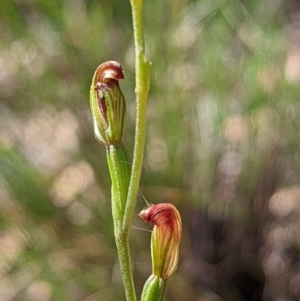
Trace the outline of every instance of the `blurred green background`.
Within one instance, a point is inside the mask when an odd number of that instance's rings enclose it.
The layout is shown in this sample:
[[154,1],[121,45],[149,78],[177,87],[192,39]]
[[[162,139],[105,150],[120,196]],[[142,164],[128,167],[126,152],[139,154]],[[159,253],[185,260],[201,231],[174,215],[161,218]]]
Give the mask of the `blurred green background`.
[[[295,0],[165,0],[161,1],[145,0],[145,23],[147,56],[152,63],[145,158],[137,214],[148,203],[171,202],[177,206],[183,218],[183,234],[178,271],[170,278],[166,301],[252,300],[300,301],[300,150],[299,145],[300,121],[300,2]],[[127,101],[126,147],[131,155],[134,133],[135,104],[134,87],[134,53],[129,0],[2,0],[0,6],[0,277],[0,301],[107,301],[124,300],[114,242],[110,204],[110,185],[104,148],[94,140],[88,96],[92,75],[98,64],[108,60],[118,60],[124,68],[125,78],[120,84]],[[135,217],[132,228],[132,255],[138,295],[151,270],[149,248],[151,227]]]

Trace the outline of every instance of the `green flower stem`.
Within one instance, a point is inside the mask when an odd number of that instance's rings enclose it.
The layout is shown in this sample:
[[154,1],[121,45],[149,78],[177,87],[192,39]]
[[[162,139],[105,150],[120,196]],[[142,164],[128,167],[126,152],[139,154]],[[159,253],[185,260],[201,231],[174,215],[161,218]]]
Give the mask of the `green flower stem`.
[[129,233],[128,229],[124,229],[122,225],[126,202],[130,177],[130,166],[126,152],[122,144],[109,145],[106,149],[108,165],[112,183],[112,211],[114,223],[114,232],[117,249],[123,282],[127,301],[136,301],[136,295],[132,273],[132,269],[129,246]]
[[150,80],[150,72],[149,64],[145,58],[143,21],[143,0],[130,0],[132,9],[132,13],[134,37],[135,44],[136,84],[135,93],[136,91],[136,116],[135,139],[133,158],[132,169],[124,217],[123,220],[123,228],[125,231],[129,231],[130,225],[134,211],[138,191],[143,160],[145,137],[146,113],[146,109]]

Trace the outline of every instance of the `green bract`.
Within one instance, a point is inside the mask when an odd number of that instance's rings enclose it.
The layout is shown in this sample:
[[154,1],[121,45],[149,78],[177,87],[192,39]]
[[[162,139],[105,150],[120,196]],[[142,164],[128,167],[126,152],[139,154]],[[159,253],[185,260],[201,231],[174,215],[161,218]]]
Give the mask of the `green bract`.
[[156,275],[152,274],[148,279],[145,284],[142,292],[141,301],[163,301],[166,292],[167,280],[165,280]]

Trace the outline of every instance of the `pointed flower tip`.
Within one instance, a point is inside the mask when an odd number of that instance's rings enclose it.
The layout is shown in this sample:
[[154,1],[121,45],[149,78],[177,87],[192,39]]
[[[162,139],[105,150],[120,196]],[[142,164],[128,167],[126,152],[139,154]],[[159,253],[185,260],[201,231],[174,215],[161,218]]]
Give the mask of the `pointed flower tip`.
[[94,132],[97,140],[107,146],[119,142],[121,142],[123,134],[126,111],[126,106],[124,97],[119,86],[118,80],[124,79],[123,69],[119,63],[115,61],[109,61],[100,65],[96,70],[94,74],[90,91],[90,104],[93,118],[94,128]]
[[160,203],[162,204],[152,205],[139,213],[140,217],[144,219],[144,221],[152,223],[154,226],[151,238],[151,251],[153,270],[153,274],[157,275],[163,279],[166,279],[176,270],[178,263],[179,245],[182,231],[180,214],[174,205],[166,203]]
[[95,88],[97,88],[97,84],[100,83],[106,83],[112,80],[119,80],[124,79],[124,77],[123,70],[119,62],[114,61],[107,61],[98,66],[98,67],[95,72],[94,80],[94,84]]

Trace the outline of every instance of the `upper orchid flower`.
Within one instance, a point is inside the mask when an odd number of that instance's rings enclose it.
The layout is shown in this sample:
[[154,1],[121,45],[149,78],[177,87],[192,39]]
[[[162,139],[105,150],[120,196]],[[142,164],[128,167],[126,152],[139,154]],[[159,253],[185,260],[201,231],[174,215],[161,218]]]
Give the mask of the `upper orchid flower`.
[[90,104],[93,118],[94,132],[96,139],[107,146],[113,144],[121,142],[123,134],[124,128],[126,109],[125,100],[119,86],[118,80],[124,79],[123,71],[121,65],[115,61],[109,61],[100,65],[96,70],[93,77],[90,92]]

